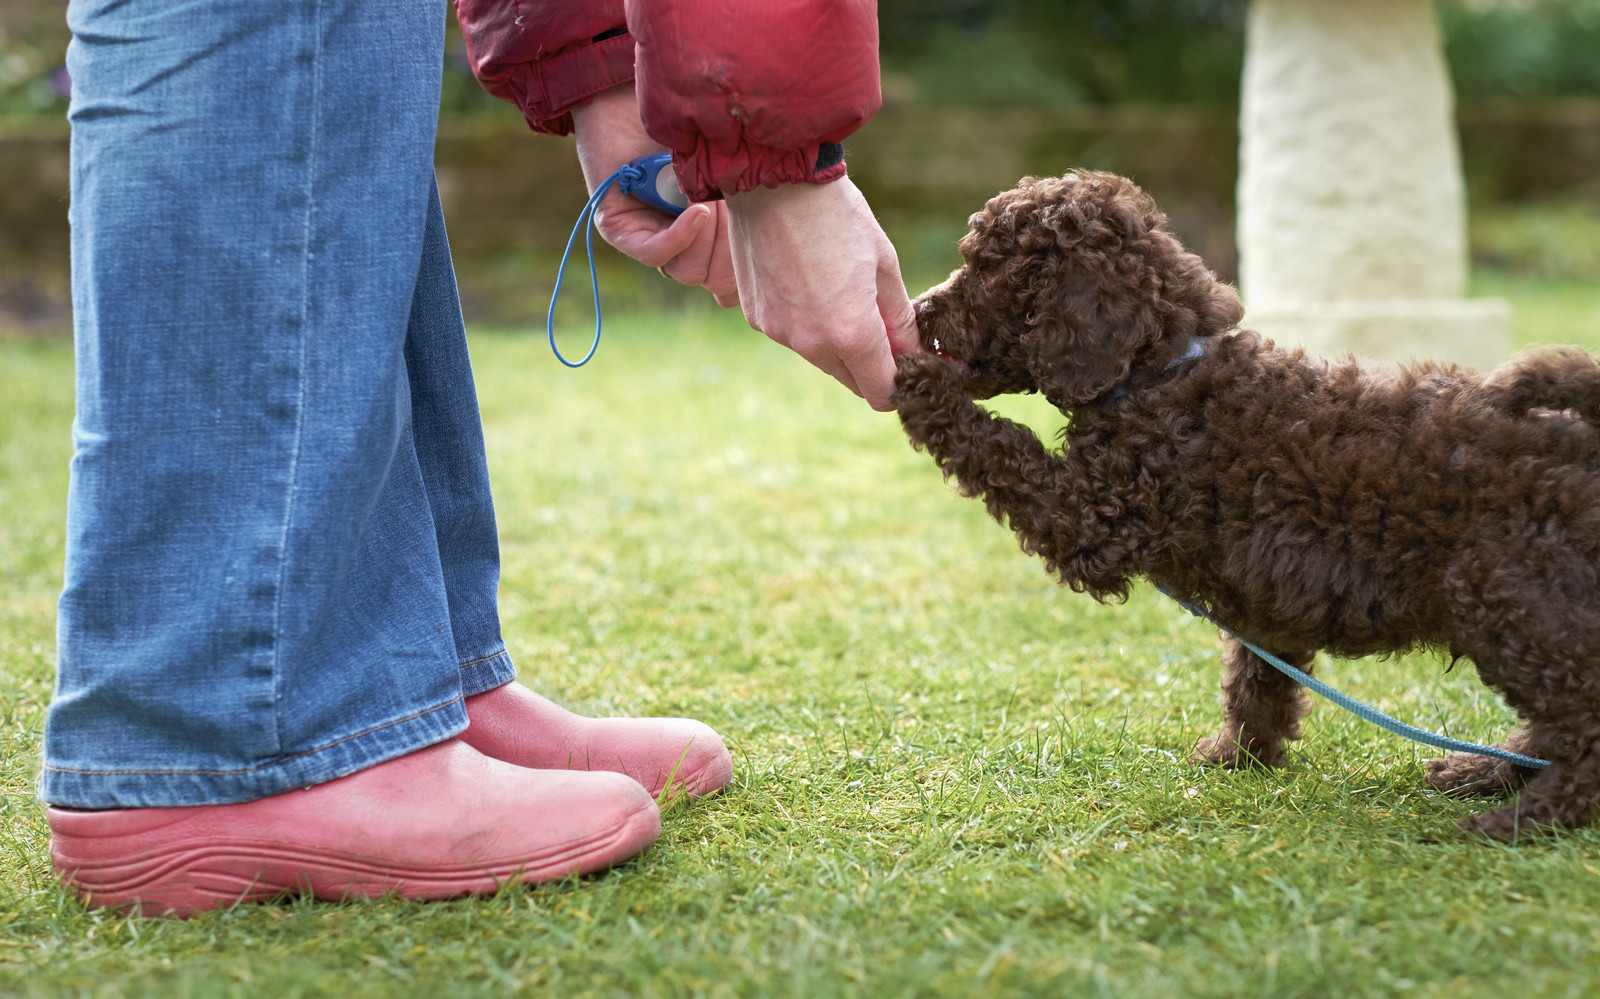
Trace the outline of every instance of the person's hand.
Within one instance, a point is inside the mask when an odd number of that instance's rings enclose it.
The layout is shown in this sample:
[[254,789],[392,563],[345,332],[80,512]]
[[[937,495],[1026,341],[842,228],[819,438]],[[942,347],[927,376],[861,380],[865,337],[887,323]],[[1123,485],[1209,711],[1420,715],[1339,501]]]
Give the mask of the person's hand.
[[[740,304],[727,240],[727,210],[723,202],[693,203],[675,219],[623,193],[614,185],[597,206],[596,227],[605,241],[628,256],[684,284],[705,287],[724,308]],[[573,111],[577,151],[590,194],[620,166],[640,156],[667,150],[647,135],[640,119],[633,83],[605,90]]]
[[793,350],[861,396],[877,411],[890,410],[896,370],[894,356],[920,349],[915,319],[893,248],[860,193],[846,177],[826,184],[787,184],[774,189],[760,188],[728,197],[733,268],[749,325]]

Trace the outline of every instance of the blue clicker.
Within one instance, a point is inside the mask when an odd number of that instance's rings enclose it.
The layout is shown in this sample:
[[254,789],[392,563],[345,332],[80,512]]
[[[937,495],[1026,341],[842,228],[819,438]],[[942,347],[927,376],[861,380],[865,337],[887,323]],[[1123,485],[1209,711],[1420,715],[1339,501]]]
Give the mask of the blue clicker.
[[688,207],[688,199],[681,191],[676,176],[671,167],[671,155],[667,153],[645,155],[633,160],[627,165],[642,173],[624,170],[619,180],[619,185],[623,193],[633,197],[661,211],[674,216],[682,213]]

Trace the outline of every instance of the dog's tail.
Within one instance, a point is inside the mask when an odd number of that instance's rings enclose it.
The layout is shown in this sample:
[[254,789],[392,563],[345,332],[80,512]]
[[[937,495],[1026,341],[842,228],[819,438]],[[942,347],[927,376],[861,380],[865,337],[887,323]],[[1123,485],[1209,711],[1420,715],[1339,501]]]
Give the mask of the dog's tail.
[[1573,347],[1554,347],[1523,355],[1509,362],[1490,374],[1485,386],[1495,393],[1497,403],[1515,416],[1522,416],[1535,409],[1569,410],[1588,423],[1600,426],[1600,362],[1583,350]]

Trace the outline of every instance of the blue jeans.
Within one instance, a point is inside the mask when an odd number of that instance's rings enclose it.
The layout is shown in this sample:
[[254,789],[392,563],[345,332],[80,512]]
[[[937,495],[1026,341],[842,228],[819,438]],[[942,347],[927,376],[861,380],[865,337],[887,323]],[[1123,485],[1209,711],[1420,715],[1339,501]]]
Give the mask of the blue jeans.
[[41,796],[49,803],[87,809],[244,801],[326,781],[451,737],[466,726],[463,699],[513,678],[497,620],[498,544],[477,405],[432,163],[443,53],[445,2],[76,0],[71,3],[73,289],[78,370],[56,694],[48,714]]

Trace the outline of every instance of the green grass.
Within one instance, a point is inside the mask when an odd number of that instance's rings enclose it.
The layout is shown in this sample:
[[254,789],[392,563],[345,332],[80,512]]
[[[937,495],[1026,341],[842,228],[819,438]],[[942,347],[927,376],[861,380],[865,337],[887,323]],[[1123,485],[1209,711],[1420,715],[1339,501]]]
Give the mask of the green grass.
[[[1588,996],[1600,961],[1600,831],[1508,848],[1460,840],[1454,822],[1480,805],[1444,799],[1421,785],[1423,751],[1321,705],[1285,770],[1238,775],[1189,766],[1185,753],[1218,719],[1216,642],[1210,629],[1146,589],[1124,607],[1102,607],[1056,586],[977,505],[955,496],[897,427],[729,316],[689,311],[611,319],[597,361],[577,373],[557,366],[538,336],[480,332],[473,339],[503,537],[505,630],[525,681],[585,712],[688,713],[713,723],[735,745],[736,782],[719,797],[669,809],[661,842],[641,859],[606,877],[454,902],[253,905],[173,923],[88,912],[56,887],[33,785],[51,673],[71,401],[70,349],[62,343],[0,344],[0,996],[765,995],[956,996]],[[1399,716],[1467,738],[1494,739],[1510,718],[1467,667],[1445,676],[1437,658],[1326,664],[1331,682]],[[1513,299],[1519,342],[1576,342],[1600,350],[1600,288],[1484,275],[1475,291]],[[1049,431],[1055,416],[1035,400],[1007,400],[1004,409]]]

